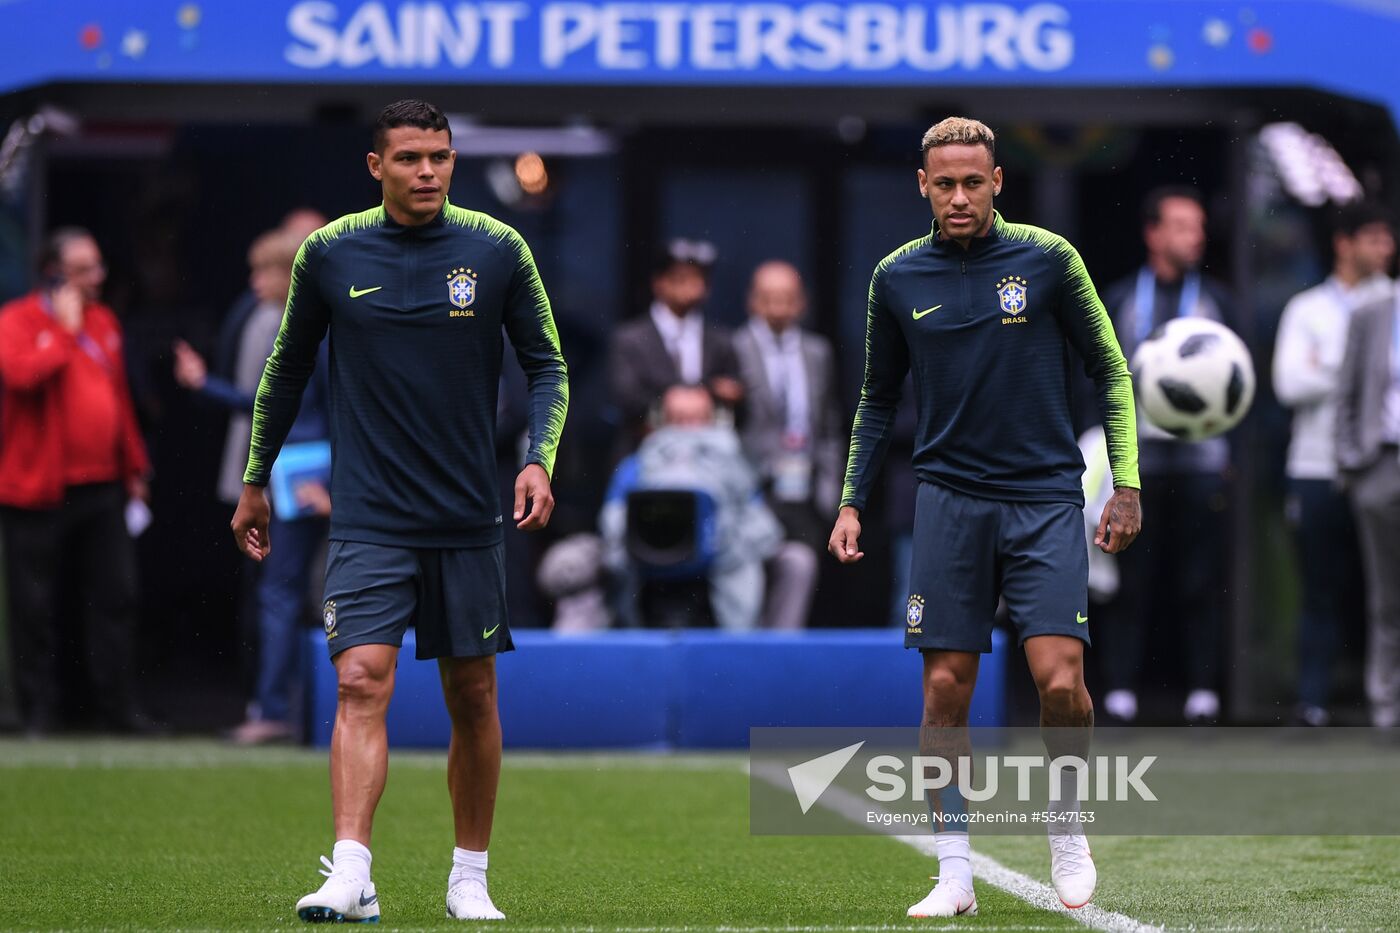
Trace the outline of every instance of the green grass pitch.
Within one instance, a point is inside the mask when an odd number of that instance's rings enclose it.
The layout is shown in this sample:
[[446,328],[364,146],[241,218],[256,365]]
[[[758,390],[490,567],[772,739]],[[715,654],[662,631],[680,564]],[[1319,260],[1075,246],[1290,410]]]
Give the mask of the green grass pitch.
[[[503,930],[755,931],[1083,929],[1069,914],[1041,910],[979,880],[980,916],[953,921],[908,921],[903,910],[926,893],[935,863],[895,840],[871,837],[758,837],[748,834],[748,784],[741,756],[614,756],[507,754],[491,854],[491,894],[508,917]],[[76,742],[0,742],[0,930],[151,929],[269,929],[299,927],[292,905],[319,883],[318,857],[331,847],[325,753],[291,749],[240,751],[205,742],[126,743]],[[1107,838],[1093,842],[1101,877],[1096,905],[1148,924],[1186,930],[1400,930],[1400,838]],[[392,756],[389,785],[377,819],[374,870],[383,912],[382,930],[461,927],[444,917],[443,898],[452,842],[442,754],[404,753]],[[985,838],[974,843],[979,851],[1033,878],[1048,881],[1048,854],[1043,838]]]

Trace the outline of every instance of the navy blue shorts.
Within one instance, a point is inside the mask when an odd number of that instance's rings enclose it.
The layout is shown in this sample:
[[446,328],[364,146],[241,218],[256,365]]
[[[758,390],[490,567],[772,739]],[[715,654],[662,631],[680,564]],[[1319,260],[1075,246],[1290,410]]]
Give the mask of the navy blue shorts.
[[504,545],[457,549],[396,547],[332,539],[328,549],[323,616],[327,645],[332,657],[347,648],[371,643],[400,646],[408,625],[416,626],[416,658],[478,657],[514,650],[507,619]]
[[918,487],[906,624],[906,648],[991,652],[991,634],[999,596],[1004,596],[1020,642],[1035,635],[1066,635],[1088,641],[1088,558],[1082,510],[1070,503],[1005,501],[972,497],[933,483],[921,482]]

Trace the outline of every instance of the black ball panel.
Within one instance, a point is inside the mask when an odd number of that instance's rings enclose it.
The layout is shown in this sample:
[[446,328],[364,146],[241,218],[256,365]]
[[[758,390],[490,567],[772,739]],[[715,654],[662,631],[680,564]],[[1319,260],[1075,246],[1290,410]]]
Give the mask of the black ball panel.
[[1191,336],[1182,341],[1178,348],[1178,354],[1180,358],[1185,359],[1213,349],[1222,342],[1219,334],[1207,333],[1199,333]]
[[1178,411],[1193,415],[1198,414],[1207,408],[1207,404],[1188,383],[1168,377],[1164,377],[1158,380],[1158,387],[1169,404]]
[[1235,362],[1231,368],[1231,373],[1226,392],[1226,399],[1225,410],[1228,415],[1233,415],[1242,400],[1245,386],[1244,374],[1239,364]]

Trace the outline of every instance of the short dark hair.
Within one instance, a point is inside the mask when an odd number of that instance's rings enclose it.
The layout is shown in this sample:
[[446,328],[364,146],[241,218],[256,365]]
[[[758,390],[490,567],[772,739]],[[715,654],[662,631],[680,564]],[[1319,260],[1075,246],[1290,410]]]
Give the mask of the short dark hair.
[[441,110],[433,104],[417,99],[404,99],[388,104],[380,113],[373,128],[373,147],[375,152],[382,154],[386,144],[388,131],[394,128],[408,126],[434,131],[447,131],[451,143],[451,130],[449,122]]
[[1385,206],[1373,201],[1355,201],[1333,209],[1331,220],[1333,236],[1354,237],[1362,228],[1375,224],[1382,224],[1393,228],[1393,216]]
[[1149,192],[1143,200],[1141,218],[1144,226],[1155,226],[1162,221],[1162,204],[1167,200],[1178,198],[1189,200],[1204,210],[1204,203],[1200,192],[1193,187],[1182,185],[1171,185],[1156,188]]
[[38,270],[41,277],[47,277],[53,274],[55,269],[61,262],[64,249],[71,243],[85,239],[95,239],[88,229],[77,226],[65,226],[54,229],[43,242],[38,259]]

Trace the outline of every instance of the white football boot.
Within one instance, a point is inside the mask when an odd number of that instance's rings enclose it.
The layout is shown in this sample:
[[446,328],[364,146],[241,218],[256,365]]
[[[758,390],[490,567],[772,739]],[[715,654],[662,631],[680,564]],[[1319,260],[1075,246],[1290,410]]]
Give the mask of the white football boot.
[[473,875],[461,879],[450,885],[446,897],[446,909],[448,918],[468,920],[505,920],[505,915],[495,907],[488,893],[484,876]]
[[344,870],[337,871],[331,860],[322,855],[321,860],[325,867],[321,872],[327,878],[319,890],[300,899],[296,906],[298,916],[303,921],[313,923],[344,922],[349,923],[379,923],[380,911],[376,890],[372,882]]
[[1051,877],[1054,888],[1064,906],[1073,909],[1089,904],[1096,886],[1097,874],[1086,837],[1082,834],[1052,834],[1048,836],[1051,852]]
[[978,911],[974,893],[960,882],[950,881],[939,881],[925,898],[908,909],[907,915],[912,918],[967,916],[976,916]]

